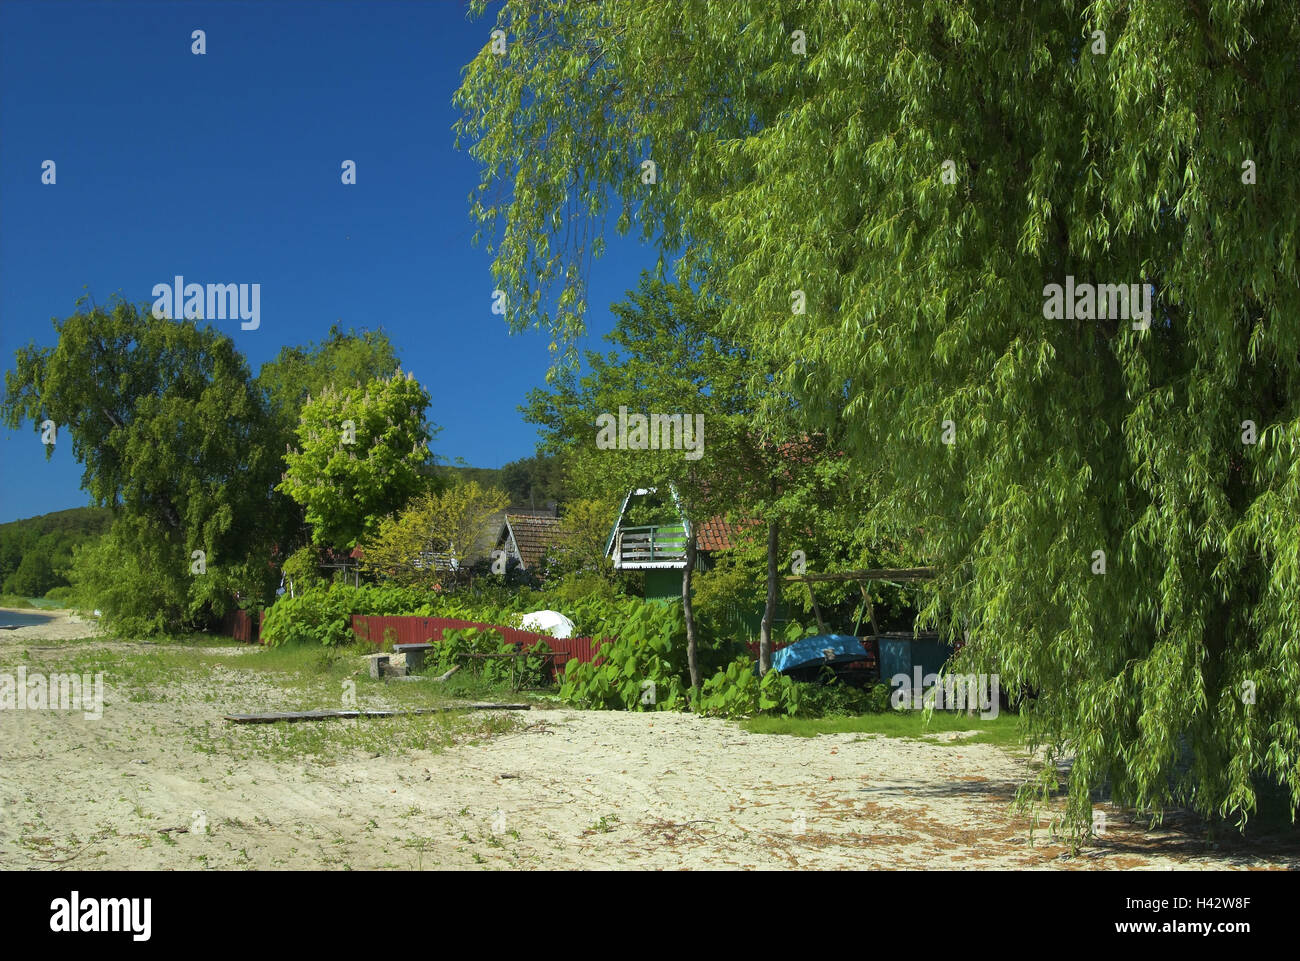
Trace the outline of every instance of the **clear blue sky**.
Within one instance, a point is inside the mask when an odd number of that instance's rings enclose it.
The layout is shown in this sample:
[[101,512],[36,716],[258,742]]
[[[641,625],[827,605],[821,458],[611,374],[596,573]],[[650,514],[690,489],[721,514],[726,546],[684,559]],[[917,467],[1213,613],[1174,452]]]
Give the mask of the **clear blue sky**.
[[[488,40],[495,14],[470,22],[463,0],[290,0],[286,2],[99,2],[0,0],[0,367],[12,369],[14,349],[30,341],[53,344],[51,318],[68,316],[86,291],[102,306],[115,291],[133,302],[152,301],[151,287],[181,273],[189,283],[261,283],[261,327],[243,332],[237,321],[218,322],[257,369],[284,345],[323,339],[331,324],[384,329],[434,399],[429,417],[443,428],[434,446],[438,457],[490,468],[533,453],[537,433],[516,410],[528,389],[544,381],[549,339],[535,332],[512,337],[492,308],[488,254],[471,243],[468,196],[476,181],[474,161],[453,146],[451,98],[464,66]],[[88,503],[69,444],[60,442],[49,464],[34,430],[0,431],[0,522]],[[594,338],[610,328],[609,304],[621,299],[655,255],[631,241],[610,238],[609,254],[593,264],[589,329]],[[206,30],[206,55],[191,54],[192,30]],[[357,162],[357,185],[339,182],[346,158]],[[42,161],[57,162],[57,184],[41,184]]]

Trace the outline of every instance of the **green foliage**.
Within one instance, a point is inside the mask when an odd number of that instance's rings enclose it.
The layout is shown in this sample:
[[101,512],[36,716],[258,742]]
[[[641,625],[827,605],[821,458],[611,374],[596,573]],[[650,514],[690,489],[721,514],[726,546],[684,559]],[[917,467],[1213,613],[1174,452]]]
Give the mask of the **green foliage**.
[[[579,498],[568,502],[560,516],[555,542],[547,558],[546,572],[551,577],[564,573],[591,573],[611,584],[615,581],[612,562],[605,554],[606,544],[616,516],[619,501],[615,498]],[[589,578],[595,591],[604,591],[595,582],[598,578]]]
[[[318,396],[326,391],[391,378],[399,368],[396,349],[382,331],[344,331],[336,322],[323,342],[304,346],[284,346],[273,360],[262,365],[255,382],[266,398],[272,423],[265,441],[269,448],[278,453],[293,447],[302,411],[309,397]],[[285,494],[277,491],[272,494],[271,527],[274,532],[273,543],[280,545],[299,545],[311,538],[302,506]]]
[[541,508],[553,501],[562,503],[570,498],[560,459],[552,455],[540,454],[507,463],[499,471],[500,476],[498,484],[506,490],[512,506]]
[[70,576],[73,594],[87,605],[100,608],[103,613],[101,623],[111,630],[130,636],[148,636],[187,629],[188,558],[165,541],[168,552],[132,550],[128,529],[116,526],[109,534],[75,548]]
[[[602,628],[595,636],[616,638],[616,642],[603,645],[596,660],[586,664],[569,662],[560,691],[561,698],[579,707],[636,710],[680,710],[688,705],[690,682],[687,660],[685,621],[679,605],[632,600],[610,606]],[[738,645],[720,642],[703,646],[700,652],[700,670],[706,677],[713,672],[727,669],[727,664],[738,654]],[[589,618],[606,605],[596,602],[583,612]],[[647,690],[653,690],[653,703],[641,703]]]
[[108,534],[75,548],[70,572],[71,596],[80,607],[102,609],[102,624],[119,633],[145,635],[184,633],[213,628],[220,616],[250,598],[237,597],[243,585],[257,582],[265,576],[266,560],[258,558],[225,562],[220,555],[208,555],[206,573],[194,574],[193,561],[183,546],[167,540],[156,540],[147,525],[134,525],[129,517],[120,517]]
[[351,548],[377,530],[380,520],[403,506],[418,491],[428,486],[427,471],[431,456],[427,445],[436,430],[424,420],[430,397],[408,372],[404,378],[399,372],[389,379],[371,381],[358,387],[328,388],[304,405],[297,430],[298,447],[285,454],[287,469],[278,489],[302,506],[315,544],[335,548]]
[[618,640],[601,646],[597,660],[586,663],[568,661],[559,693],[562,700],[583,709],[644,710],[680,710],[686,706],[689,681],[686,675],[686,657],[684,625],[668,623],[666,618],[659,630],[647,635],[619,635]]
[[891,709],[890,704],[891,688],[886,684],[875,684],[868,687],[859,687],[842,683],[832,676],[820,682],[799,683],[801,694],[798,714],[807,717],[855,716],[870,713],[880,713]]
[[426,491],[416,494],[397,514],[380,519],[374,534],[363,542],[363,569],[401,585],[433,587],[450,585],[465,578],[466,559],[474,551],[484,549],[484,539],[496,533],[487,526],[506,505],[506,495],[497,489],[483,488],[474,480],[456,482],[440,492]]
[[261,637],[264,643],[273,646],[304,643],[334,646],[352,644],[351,619],[353,615],[402,614],[432,616],[434,612],[428,592],[392,587],[354,586],[334,583],[304,591],[296,596],[281,595],[267,613],[262,626]]
[[292,586],[292,594],[304,592],[323,585],[326,579],[321,575],[319,551],[311,546],[304,546],[289,556],[284,562],[282,569],[286,582],[286,586]]
[[700,713],[726,717],[751,716],[762,713],[795,714],[800,711],[802,685],[775,671],[770,671],[760,679],[755,670],[754,660],[748,656],[736,660],[703,683]]
[[388,337],[381,331],[345,332],[337,322],[324,342],[303,347],[283,346],[275,359],[264,364],[258,374],[257,383],[265,392],[282,436],[278,438],[281,443],[291,442],[303,408],[310,396],[318,396],[330,389],[339,390],[358,384],[392,377],[399,368],[396,351]]
[[[1069,822],[1086,832],[1092,791],[1107,782],[1114,801],[1154,812],[1178,804],[1244,821],[1255,808],[1257,779],[1280,781],[1300,805],[1300,525],[1300,267],[1295,238],[1300,232],[1300,147],[1290,95],[1300,81],[1300,23],[1291,4],[1126,2],[884,4],[860,0],[800,6],[740,0],[720,16],[713,4],[506,2],[497,15],[519,56],[476,56],[455,99],[466,114],[457,129],[483,167],[471,213],[496,244],[494,271],[516,327],[537,323],[569,346],[586,309],[581,258],[603,246],[571,214],[599,227],[608,212],[685,260],[677,268],[723,305],[723,325],[778,371],[775,383],[814,431],[846,410],[842,448],[858,470],[878,470],[880,496],[860,520],[866,533],[901,530],[914,539],[912,562],[937,565],[925,618],[970,634],[969,670],[999,670],[1004,688],[1037,690],[1029,734],[1050,750],[1038,796],[1051,792],[1058,760],[1070,754]],[[1042,288],[1070,276],[1095,284],[1155,284],[1150,329],[1134,330],[1127,319],[1045,319]],[[636,174],[644,156],[661,161],[659,183],[647,187]],[[790,50],[795,25],[807,34],[806,56]],[[806,292],[806,313],[792,314],[791,290]],[[1093,30],[1104,30],[1109,53],[1092,52]],[[510,200],[492,200],[501,177],[510,179]],[[1258,187],[1242,180],[1245,160],[1257,166]],[[1107,574],[1091,571],[1096,550],[1106,551]],[[1243,443],[1243,421],[1255,422],[1257,443]],[[954,422],[954,444],[941,442],[944,420]]]
[[621,591],[618,583],[602,573],[576,571],[548,583],[544,593],[554,608],[573,618],[568,612],[585,608],[595,603],[615,605],[629,599]]
[[[147,305],[136,307],[115,298],[107,308],[96,307],[53,322],[59,339],[53,348],[30,345],[17,351],[15,369],[8,372],[2,414],[8,426],[54,420],[84,468],[82,484],[98,504],[114,507],[113,543],[123,569],[114,587],[111,563],[94,578],[106,586],[113,600],[100,602],[106,613],[120,612],[127,623],[153,624],[158,631],[185,624],[205,623],[231,603],[234,592],[261,596],[271,589],[268,496],[280,463],[266,444],[269,421],[264,399],[253,383],[247,365],[229,337],[206,325],[154,318]],[[123,584],[135,585],[162,610],[148,614],[128,596]],[[206,553],[209,576],[190,577],[191,554],[197,549]]]
[[262,632],[264,642],[273,645],[304,642],[334,645],[351,643],[350,622],[351,615],[407,615],[455,619],[513,627],[522,614],[541,609],[561,609],[575,624],[579,636],[610,637],[647,637],[666,630],[669,637],[684,631],[680,608],[624,597],[594,597],[577,604],[558,604],[555,598],[545,592],[525,590],[499,596],[482,596],[468,590],[442,593],[387,584],[353,586],[349,584],[335,583],[305,591],[295,599],[283,594],[267,612]]
[[111,522],[111,512],[104,508],[82,507],[0,524],[0,588],[6,592],[32,596],[42,596],[55,587],[67,585],[66,573],[70,566],[74,547],[105,532]]
[[3,590],[7,593],[12,593],[27,596],[41,596],[50,588],[57,585],[58,581],[49,556],[42,552],[33,552],[24,556],[17,570],[3,581]]
[[[596,660],[590,663],[567,662],[559,692],[561,699],[578,708],[630,710],[682,710],[690,703],[684,618],[679,606],[618,597],[591,597],[566,607],[544,592],[520,591],[506,605],[457,594],[440,595],[412,587],[331,585],[309,590],[294,599],[284,594],[267,613],[261,634],[267,645],[308,644],[337,648],[356,642],[350,626],[352,615],[407,615],[448,618],[487,624],[512,625],[522,613],[544,607],[564,610],[578,626],[580,635],[613,639],[600,646]],[[708,678],[702,688],[701,712],[729,717],[768,712],[814,716],[882,709],[889,696],[885,686],[866,692],[840,685],[798,684],[773,671],[759,681],[749,656],[737,656],[737,646],[718,642],[702,651],[702,669]],[[425,659],[431,673],[442,673],[457,663],[456,655],[467,653],[502,653],[515,650],[496,631],[468,628],[448,631]],[[503,659],[485,659],[474,666],[486,683],[495,684],[510,678],[510,665]],[[521,667],[524,676],[539,684],[545,671],[541,658],[527,658]]]
[[[515,654],[518,648],[505,640],[499,631],[489,629],[465,628],[444,631],[441,639],[426,656],[426,674],[442,674],[458,664],[463,671],[468,671],[489,687],[506,683],[514,677],[523,686],[540,687],[549,681],[549,671],[542,656],[521,657],[512,669],[511,659],[499,658],[465,659],[466,654]],[[530,654],[543,655],[551,650],[544,640],[525,649]]]

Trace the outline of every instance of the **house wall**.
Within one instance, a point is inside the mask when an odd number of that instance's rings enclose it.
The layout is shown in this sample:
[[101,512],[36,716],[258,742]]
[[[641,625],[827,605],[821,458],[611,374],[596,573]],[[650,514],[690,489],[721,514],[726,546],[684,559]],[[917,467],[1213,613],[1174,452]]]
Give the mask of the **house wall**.
[[644,571],[645,578],[644,587],[646,600],[676,600],[680,601],[682,589],[682,571],[671,569],[650,569]]

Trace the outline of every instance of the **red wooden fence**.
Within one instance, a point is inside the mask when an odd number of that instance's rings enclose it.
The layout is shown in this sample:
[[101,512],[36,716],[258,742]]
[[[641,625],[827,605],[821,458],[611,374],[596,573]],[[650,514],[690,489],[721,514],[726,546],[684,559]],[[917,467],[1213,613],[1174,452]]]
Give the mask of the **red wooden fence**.
[[221,627],[222,632],[236,640],[248,643],[259,643],[261,624],[265,616],[265,611],[260,612],[256,619],[246,611],[237,609],[227,613],[222,620]]
[[597,658],[599,647],[606,642],[588,637],[559,639],[543,634],[505,626],[447,618],[411,616],[377,616],[353,615],[351,624],[353,632],[359,637],[376,645],[383,644],[387,631],[392,631],[391,638],[394,644],[441,642],[445,630],[470,628],[491,629],[500,632],[508,643],[521,643],[527,648],[544,640],[551,651],[567,654],[568,658],[560,661],[575,660],[582,662],[591,662]]

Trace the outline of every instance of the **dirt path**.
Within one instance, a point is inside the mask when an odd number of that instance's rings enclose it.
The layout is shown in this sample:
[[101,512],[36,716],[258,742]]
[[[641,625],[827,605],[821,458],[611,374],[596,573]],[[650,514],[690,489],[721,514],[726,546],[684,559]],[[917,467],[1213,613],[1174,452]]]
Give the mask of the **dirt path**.
[[[213,671],[210,683],[154,687],[148,700],[128,700],[110,685],[101,721],[70,712],[0,711],[0,867],[86,868],[338,868],[476,867],[615,868],[1200,868],[1285,866],[1296,859],[1244,848],[1220,853],[1171,833],[1149,835],[1129,826],[1113,828],[1105,843],[1074,858],[1042,836],[1031,846],[1026,822],[1010,817],[1007,803],[1027,771],[1024,761],[999,747],[842,735],[803,738],[750,734],[729,722],[686,715],[550,710],[528,712],[513,732],[443,750],[382,753],[348,750],[327,757],[275,758],[252,750],[275,731],[231,731],[221,713],[268,698],[257,674]],[[354,720],[311,724],[321,738],[341,738]],[[222,745],[250,745],[251,757]],[[249,649],[230,648],[232,660]]]

